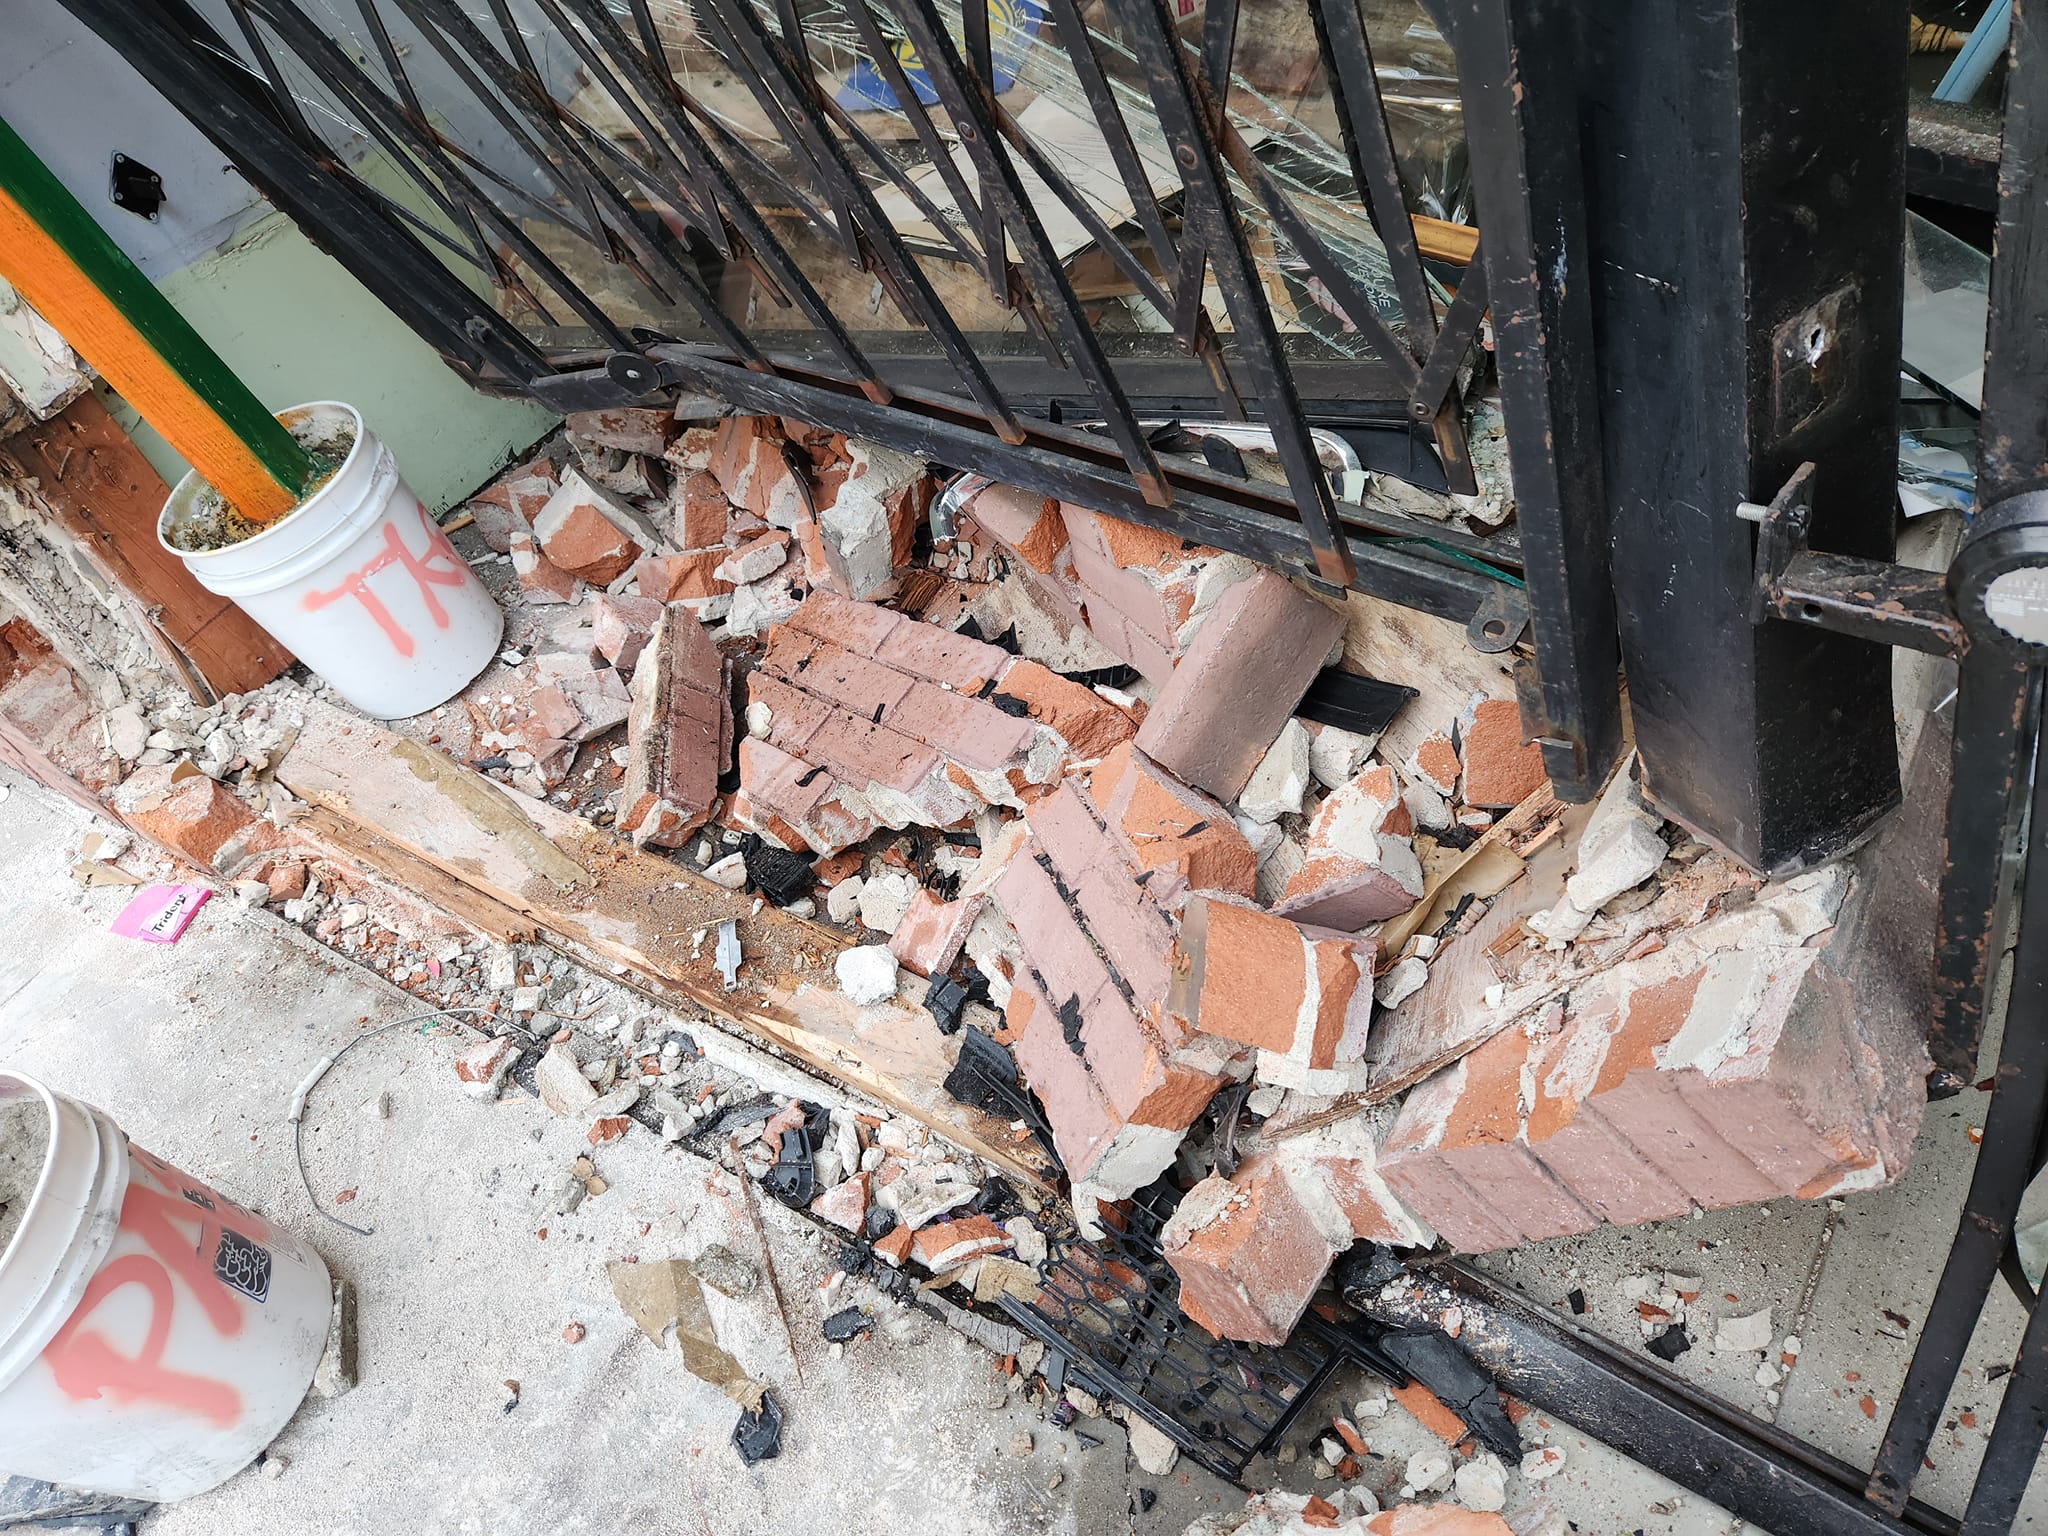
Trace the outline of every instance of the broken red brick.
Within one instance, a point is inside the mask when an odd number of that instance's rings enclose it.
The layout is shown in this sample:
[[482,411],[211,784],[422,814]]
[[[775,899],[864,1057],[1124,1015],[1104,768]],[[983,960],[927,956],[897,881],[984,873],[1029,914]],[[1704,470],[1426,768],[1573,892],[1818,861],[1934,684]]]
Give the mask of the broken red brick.
[[739,585],[765,578],[781,567],[786,560],[789,544],[789,535],[778,530],[772,530],[740,544],[732,550],[713,573],[717,578]]
[[181,778],[172,764],[140,769],[121,784],[116,801],[130,827],[201,868],[212,868],[224,856],[252,850],[250,836],[259,829],[255,814],[225,786],[187,767]]
[[1303,862],[1288,879],[1275,913],[1347,932],[1405,912],[1422,896],[1422,871],[1409,837],[1413,824],[1390,768],[1374,764],[1325,798],[1312,818],[1303,850]]
[[1038,572],[1051,572],[1069,541],[1059,501],[1009,485],[993,483],[968,500],[963,508],[994,536]]
[[[1130,743],[1119,745],[1102,758],[1089,778],[1089,792],[1107,824],[1117,831],[1140,871],[1169,871],[1178,876],[1183,889],[1215,891],[1250,897],[1256,893],[1257,861],[1253,849],[1224,806],[1173,778]],[[1163,906],[1177,906],[1178,895],[1153,882],[1147,886]]]
[[1092,690],[1032,661],[1019,659],[1003,671],[998,696],[1017,700],[1028,708],[1029,717],[1057,732],[1081,759],[1098,759],[1135,735],[1137,725],[1130,715]]
[[598,1146],[624,1138],[633,1123],[629,1115],[599,1117],[591,1124],[587,1137],[590,1146]]
[[911,1250],[919,1262],[934,1273],[943,1273],[984,1255],[1002,1251],[1011,1245],[1010,1236],[987,1215],[975,1215],[954,1220],[933,1222],[915,1231]]
[[640,595],[665,604],[686,599],[699,599],[731,594],[733,584],[717,577],[715,573],[728,551],[722,546],[664,556],[648,556],[637,561],[633,568]]
[[1226,590],[1155,701],[1135,739],[1141,749],[1180,780],[1226,801],[1236,797],[1317,673],[1344,627],[1344,615],[1302,592],[1269,570]]
[[1202,1033],[1256,1047],[1262,1052],[1261,1075],[1269,1077],[1284,1064],[1297,1088],[1316,1082],[1307,1075],[1362,1058],[1370,1016],[1375,940],[1303,926],[1242,901],[1198,894],[1188,897],[1175,947],[1168,1011]]
[[302,898],[306,891],[308,875],[306,864],[297,860],[280,860],[272,865],[267,875],[268,898],[272,903]]
[[661,458],[679,429],[671,411],[663,407],[610,407],[596,410],[569,413],[564,419],[565,430],[574,444],[611,448],[634,454]]
[[1440,731],[1431,733],[1417,744],[1404,767],[1408,775],[1448,798],[1456,793],[1462,765],[1458,752],[1448,735]]
[[634,676],[632,709],[628,719],[628,760],[616,824],[639,844],[676,847],[707,818],[717,798],[717,781],[732,753],[732,718],[722,659],[702,624],[681,604],[666,608]]
[[520,1053],[519,1042],[511,1035],[482,1039],[459,1054],[454,1062],[454,1070],[466,1093],[476,1097],[488,1098],[496,1096],[508,1071]]
[[1371,1516],[1364,1527],[1373,1536],[1513,1536],[1513,1528],[1499,1515],[1468,1510],[1447,1502],[1424,1504],[1404,1504]]
[[858,1236],[863,1233],[870,1200],[870,1174],[857,1172],[838,1185],[815,1198],[809,1208],[812,1215]]
[[[1923,926],[1939,861],[1939,812],[1895,822],[1865,857],[1884,861],[1888,880],[1855,879],[1839,864],[1759,889],[1755,901],[1666,930],[1666,946],[1576,980],[1559,1028],[1530,1016],[1528,1031],[1513,1024],[1409,1092],[1387,1140],[1383,1165],[1389,1184],[1456,1247],[1479,1251],[1574,1231],[1789,1195],[1807,1198],[1889,1182],[1902,1167],[1924,1062],[1921,1031],[1908,1021],[1923,1016],[1932,955]],[[1937,807],[1943,760],[1916,753],[1909,779]],[[1454,973],[1432,977],[1446,1007],[1472,1007]]]
[[957,957],[969,931],[985,903],[985,897],[975,895],[944,902],[920,886],[889,941],[890,950],[902,966],[924,977],[943,975]]
[[1471,1437],[1471,1432],[1465,1421],[1420,1383],[1412,1383],[1408,1386],[1389,1389],[1395,1402],[1448,1447],[1456,1447]]
[[676,488],[672,496],[671,531],[673,540],[680,549],[695,550],[723,545],[732,508],[718,480],[710,474],[700,471],[685,478]]
[[1470,805],[1495,810],[1515,807],[1547,782],[1540,746],[1525,739],[1518,704],[1512,700],[1477,700],[1462,721],[1463,800]]
[[917,1233],[912,1229],[900,1224],[872,1244],[877,1257],[894,1267],[899,1268],[909,1259]]
[[630,672],[651,637],[663,611],[662,603],[648,596],[599,595],[590,606],[594,646],[620,671]]
[[547,559],[559,569],[601,586],[624,574],[639,556],[660,541],[645,517],[617,496],[590,482],[581,473],[570,471],[534,521],[534,535]]
[[528,604],[567,604],[577,602],[585,588],[582,579],[559,568],[550,561],[530,534],[516,531],[510,535],[509,546],[514,572]]
[[1219,1338],[1279,1345],[1286,1341],[1335,1257],[1351,1245],[1350,1228],[1327,1202],[1300,1188],[1286,1169],[1264,1154],[1248,1158],[1228,1181],[1212,1175],[1189,1192],[1161,1232],[1164,1255],[1181,1280],[1180,1305],[1189,1318]]

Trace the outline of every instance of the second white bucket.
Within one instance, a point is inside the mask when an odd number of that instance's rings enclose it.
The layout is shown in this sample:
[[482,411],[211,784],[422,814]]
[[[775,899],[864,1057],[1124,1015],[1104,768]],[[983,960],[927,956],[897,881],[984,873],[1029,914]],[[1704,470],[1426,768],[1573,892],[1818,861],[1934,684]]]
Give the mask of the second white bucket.
[[326,1346],[332,1288],[326,1265],[311,1248],[128,1141],[110,1116],[19,1074],[0,1071],[0,1126],[13,1125],[14,1174],[34,1173],[26,1206],[9,1213],[18,1225],[0,1253],[0,1477],[16,1474],[113,1496],[166,1502],[208,1490],[246,1466],[274,1439],[304,1398]]
[[379,719],[415,715],[447,701],[479,674],[499,648],[504,614],[404,481],[390,451],[346,403],[318,402],[279,412],[280,422],[313,442],[354,432],[352,448],[330,479],[286,516],[250,539],[205,553],[179,550],[164,534],[190,513],[205,485],[195,471],[179,481],[159,517],[159,539],[207,590],[231,599],[357,709]]

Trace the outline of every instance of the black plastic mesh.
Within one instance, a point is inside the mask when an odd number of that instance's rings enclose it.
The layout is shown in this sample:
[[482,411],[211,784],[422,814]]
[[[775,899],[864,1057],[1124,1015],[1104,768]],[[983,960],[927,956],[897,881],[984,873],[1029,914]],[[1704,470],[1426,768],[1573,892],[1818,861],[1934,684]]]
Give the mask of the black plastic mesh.
[[1100,1244],[1084,1241],[1070,1228],[1052,1236],[1041,1298],[1029,1304],[1005,1297],[1004,1310],[1019,1327],[1065,1358],[1068,1378],[1095,1396],[1112,1399],[1141,1414],[1210,1471],[1235,1482],[1252,1459],[1271,1448],[1346,1355],[1336,1335],[1310,1318],[1279,1348],[1217,1340],[1184,1317],[1178,1306],[1178,1278],[1163,1259],[1158,1235],[1181,1195],[1162,1183],[1137,1196],[1125,1231],[1110,1230]]

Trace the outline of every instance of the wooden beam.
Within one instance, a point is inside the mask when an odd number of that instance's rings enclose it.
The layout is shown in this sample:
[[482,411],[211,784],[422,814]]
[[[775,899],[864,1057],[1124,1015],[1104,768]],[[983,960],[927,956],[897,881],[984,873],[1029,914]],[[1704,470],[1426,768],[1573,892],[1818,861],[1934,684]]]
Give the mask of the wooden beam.
[[307,452],[236,376],[6,124],[0,119],[0,274],[242,514],[257,522],[272,521],[295,506],[312,472]]
[[291,653],[232,602],[201,587],[182,559],[165,550],[156,537],[156,520],[168,492],[164,482],[96,396],[88,393],[48,420],[0,442],[0,474],[15,468],[33,479],[58,531],[69,537],[102,577],[130,599],[129,610],[167,663],[165,667],[200,697],[250,691],[279,675],[292,661]]
[[[296,795],[363,833],[354,856],[375,868],[381,840],[585,951],[626,968],[629,983],[678,1007],[700,1010],[895,1109],[1013,1178],[1046,1190],[1052,1166],[1030,1137],[999,1118],[955,1101],[942,1086],[960,1047],[910,1001],[856,1008],[836,990],[833,962],[848,942],[839,932],[714,885],[679,863],[645,852],[545,803],[514,794],[435,750],[330,706],[309,701],[305,726],[276,769],[277,780]],[[717,923],[736,918],[744,959],[735,989],[727,992],[714,964]]]

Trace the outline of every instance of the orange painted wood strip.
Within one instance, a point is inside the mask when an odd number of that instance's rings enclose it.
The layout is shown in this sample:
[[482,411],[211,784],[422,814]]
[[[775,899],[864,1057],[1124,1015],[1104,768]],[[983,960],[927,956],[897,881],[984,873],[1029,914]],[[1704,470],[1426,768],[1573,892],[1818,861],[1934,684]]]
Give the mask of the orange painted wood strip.
[[296,504],[296,496],[280,484],[209,403],[190,387],[65,251],[4,189],[0,189],[0,274],[242,514],[261,523],[283,515]]

